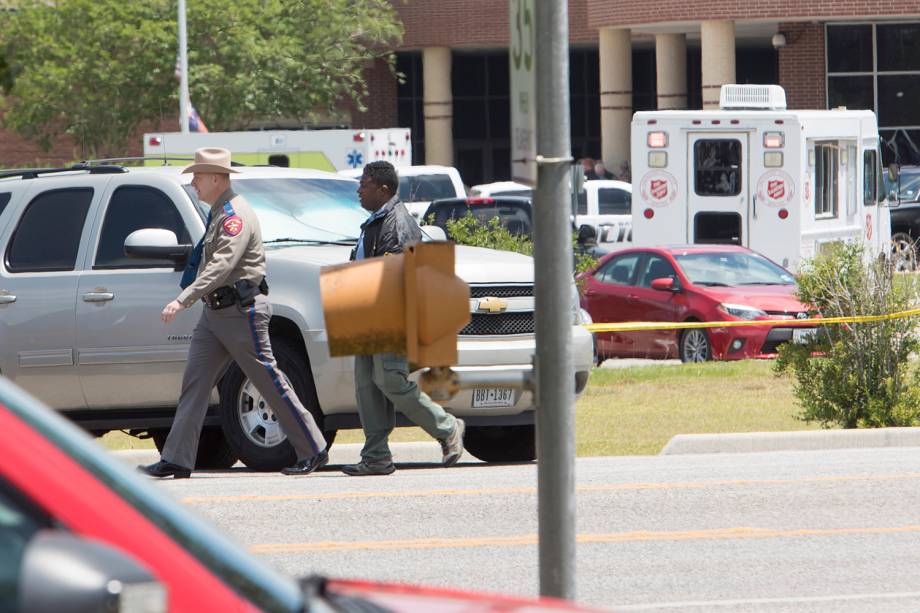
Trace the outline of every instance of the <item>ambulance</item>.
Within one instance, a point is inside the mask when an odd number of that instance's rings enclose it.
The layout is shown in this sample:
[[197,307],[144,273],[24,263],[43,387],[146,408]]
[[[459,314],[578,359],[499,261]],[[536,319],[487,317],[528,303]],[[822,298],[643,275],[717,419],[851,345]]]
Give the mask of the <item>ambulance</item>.
[[[148,133],[144,135],[144,157],[157,157],[192,156],[199,147],[222,147],[230,150],[234,161],[249,165],[268,165],[317,169],[331,172],[362,167],[369,162],[381,160],[389,161],[395,166],[406,166],[412,163],[411,129],[406,128],[382,129],[279,130],[193,133],[170,132]],[[157,164],[155,160],[147,164]]]
[[632,120],[631,153],[633,168],[633,243],[639,245],[728,243],[746,246],[795,271],[803,259],[811,258],[833,241],[860,241],[871,256],[887,255],[890,245],[890,215],[883,187],[877,123],[874,113],[866,110],[786,110],[785,91],[777,85],[724,85],[721,89],[719,110],[637,112]]

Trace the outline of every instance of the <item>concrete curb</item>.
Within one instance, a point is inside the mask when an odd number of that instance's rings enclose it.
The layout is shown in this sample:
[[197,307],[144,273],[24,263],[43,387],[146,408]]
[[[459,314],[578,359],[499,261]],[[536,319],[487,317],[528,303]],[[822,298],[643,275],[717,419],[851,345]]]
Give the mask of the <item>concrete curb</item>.
[[784,432],[764,432],[725,434],[684,434],[674,436],[665,446],[659,455],[768,452],[777,451],[800,451],[853,448],[898,447],[920,447],[920,428],[900,427],[894,428]]
[[[440,466],[442,454],[440,446],[437,442],[398,443],[390,443],[394,461],[397,465],[405,463],[429,463]],[[330,465],[339,465],[357,463],[360,459],[361,444],[333,444],[330,451]],[[140,464],[149,464],[160,460],[159,453],[154,449],[134,449],[130,450],[120,450],[112,452],[117,458],[132,466]],[[464,452],[460,462],[480,462],[472,456],[468,452]],[[241,463],[236,465],[242,467]]]

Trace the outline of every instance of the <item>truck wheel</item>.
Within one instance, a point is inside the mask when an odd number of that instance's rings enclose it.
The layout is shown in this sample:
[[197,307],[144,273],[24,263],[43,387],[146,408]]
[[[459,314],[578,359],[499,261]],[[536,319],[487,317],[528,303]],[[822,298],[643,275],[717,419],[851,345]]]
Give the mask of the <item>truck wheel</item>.
[[[219,384],[221,426],[229,443],[244,464],[251,469],[259,471],[276,471],[296,463],[296,454],[275,416],[261,394],[234,362]],[[288,343],[272,340],[272,347],[281,374],[322,429],[323,419],[313,381],[304,357]],[[323,432],[328,445],[332,445],[336,432],[332,430]]]
[[711,345],[704,329],[686,329],[681,335],[679,345],[679,356],[682,362],[686,363],[693,362],[704,362],[711,359]]
[[[232,467],[238,460],[237,454],[229,445],[220,427],[213,426],[203,428],[199,442],[195,469],[226,469]],[[151,436],[158,451],[162,453],[169,430],[165,429],[157,429],[150,432]]]
[[916,246],[909,234],[903,233],[897,233],[892,236],[891,242],[892,246],[891,251],[891,265],[894,271],[901,272],[915,271],[917,268],[917,253]]
[[472,455],[486,462],[530,462],[536,458],[535,430],[533,425],[522,425],[520,426],[497,426],[493,427],[473,426],[467,426],[464,438],[464,447]]

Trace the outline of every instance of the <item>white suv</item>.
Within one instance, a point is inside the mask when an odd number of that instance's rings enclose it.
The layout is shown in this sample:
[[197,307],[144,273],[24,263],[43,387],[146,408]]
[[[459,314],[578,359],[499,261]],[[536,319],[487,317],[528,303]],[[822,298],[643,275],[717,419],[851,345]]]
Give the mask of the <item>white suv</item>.
[[[166,327],[159,319],[160,310],[179,293],[178,283],[190,249],[203,233],[206,210],[177,167],[137,168],[99,166],[70,171],[0,173],[0,373],[96,434],[116,429],[151,435],[160,447],[172,422],[192,331],[202,308],[199,304]],[[298,169],[241,167],[233,181],[235,190],[247,198],[259,215],[266,251],[273,316],[270,331],[278,365],[331,440],[337,429],[358,428],[351,358],[330,358],[317,279],[323,266],[345,262],[366,213],[357,202],[355,181],[330,173]],[[458,336],[459,369],[480,373],[529,370],[534,349],[533,259],[520,254],[458,246],[456,271],[470,285],[472,321]],[[199,451],[199,466],[226,467],[239,459],[254,469],[274,470],[294,462],[293,453],[269,408],[235,364],[220,378]],[[492,396],[465,391],[444,404],[447,410],[467,420],[466,447],[470,453],[486,461],[531,460],[534,456],[534,408],[531,393],[518,391],[501,402],[475,400]],[[573,283],[573,347],[576,364],[575,389],[584,390],[592,362],[592,336],[577,324],[578,304]],[[136,238],[164,233],[134,233],[149,228],[168,229],[176,243],[141,244]],[[480,300],[504,298],[508,308],[498,313],[479,308]],[[156,257],[126,257],[125,242]]]
[[[397,166],[396,169],[400,180],[399,189],[399,198],[404,203],[411,214],[420,222],[431,201],[446,198],[462,198],[467,196],[464,185],[456,168],[450,166],[428,165],[418,165],[416,166]],[[362,176],[363,168],[339,171],[340,175],[358,179]]]

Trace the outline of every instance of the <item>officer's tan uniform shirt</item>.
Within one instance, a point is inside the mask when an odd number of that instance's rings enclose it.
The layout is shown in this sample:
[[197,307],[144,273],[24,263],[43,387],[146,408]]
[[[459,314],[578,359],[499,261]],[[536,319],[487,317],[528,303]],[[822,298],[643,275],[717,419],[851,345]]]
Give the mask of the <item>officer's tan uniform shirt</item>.
[[[241,280],[246,280],[257,286],[266,274],[265,256],[260,227],[256,214],[244,198],[228,189],[211,206],[211,222],[205,234],[203,256],[195,281],[181,292],[177,299],[184,307],[189,308],[202,297],[221,287],[230,285]],[[229,201],[232,208],[232,215],[228,215],[223,204]]]

